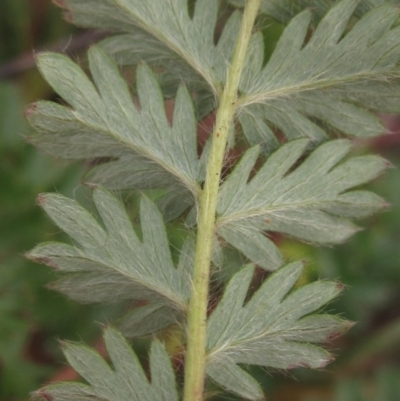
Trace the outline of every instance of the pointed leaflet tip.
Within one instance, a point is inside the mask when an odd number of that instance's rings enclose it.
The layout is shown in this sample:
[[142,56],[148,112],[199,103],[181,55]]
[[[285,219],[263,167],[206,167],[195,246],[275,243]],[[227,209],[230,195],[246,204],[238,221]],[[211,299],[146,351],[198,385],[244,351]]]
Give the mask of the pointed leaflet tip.
[[39,206],[44,206],[47,197],[46,194],[39,194],[37,197],[36,201]]
[[29,119],[30,115],[32,115],[37,109],[37,103],[32,103],[26,107],[24,111],[24,115],[26,119]]
[[353,327],[356,323],[357,322],[348,321],[344,321],[341,328],[339,330],[329,333],[326,340],[328,341],[326,342],[331,342],[335,340],[343,335]]
[[73,23],[74,21],[72,12],[68,10],[66,10],[63,14],[64,20],[69,23]]
[[43,264],[44,264],[57,270],[59,269],[59,267],[51,258],[43,256],[36,256],[30,252],[26,253],[25,253],[24,257],[36,263]]
[[64,9],[68,9],[67,0],[52,0],[53,3],[57,6]]
[[54,397],[43,389],[34,393],[33,395],[39,397],[44,400],[47,401],[53,401],[54,399]]
[[396,169],[397,167],[397,166],[393,164],[393,163],[386,159],[384,159],[385,167],[388,169]]

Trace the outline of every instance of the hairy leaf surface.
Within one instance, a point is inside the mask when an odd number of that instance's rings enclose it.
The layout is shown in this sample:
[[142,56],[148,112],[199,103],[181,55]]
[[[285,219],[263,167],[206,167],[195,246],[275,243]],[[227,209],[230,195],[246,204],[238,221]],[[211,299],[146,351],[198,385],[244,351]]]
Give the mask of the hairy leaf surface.
[[[271,16],[276,19],[283,22],[287,22],[297,14],[305,9],[309,9],[313,12],[314,18],[319,19],[323,17],[334,4],[339,2],[341,0],[263,0],[260,9],[261,12]],[[360,17],[367,12],[376,7],[388,4],[400,4],[400,0],[360,0],[355,12],[356,16]],[[229,3],[237,7],[244,7],[244,0],[228,0]]]
[[[240,85],[241,95],[238,101],[239,117],[245,135],[251,145],[260,144],[267,154],[279,144],[274,133],[278,127],[288,138],[307,137],[318,142],[326,138],[329,131],[339,131],[352,136],[374,136],[384,132],[384,127],[372,112],[398,113],[400,109],[400,95],[399,72],[396,66],[400,59],[400,27],[395,25],[399,15],[399,9],[385,0],[366,0],[360,3],[356,0],[341,0],[330,10],[331,2],[308,0],[304,1],[265,1],[262,6],[264,12],[288,19],[307,7],[317,10],[321,16],[327,12],[309,39],[312,12],[308,10],[302,12],[292,19],[280,39],[274,52],[267,65],[263,67],[264,53],[263,37],[260,32],[254,34],[251,41],[246,64]],[[170,81],[185,79],[193,88],[202,92],[205,88],[218,95],[218,86],[226,80],[227,63],[231,57],[241,17],[235,12],[228,21],[216,46],[214,45],[211,32],[214,32],[218,8],[214,0],[197,0],[193,20],[189,17],[186,0],[171,0],[167,2],[142,2],[138,0],[100,0],[109,7],[125,11],[124,20],[132,21],[130,31],[139,29],[138,33],[130,33],[107,40],[102,46],[121,63],[136,64],[143,59],[151,64],[165,67],[165,80]],[[77,22],[85,25],[98,26],[101,20],[90,5],[76,6],[74,0],[70,1],[70,8]],[[362,18],[347,32],[352,13]],[[213,98],[205,96],[206,104],[215,105]],[[127,27],[122,23],[117,30],[127,31]]]
[[137,357],[122,335],[113,329],[107,328],[104,334],[105,345],[112,364],[111,368],[97,352],[85,346],[69,343],[64,346],[64,353],[69,363],[89,384],[69,383],[63,383],[47,386],[34,394],[35,399],[62,401],[72,400],[111,401],[178,401],[175,376],[170,359],[163,345],[158,341],[153,342],[150,351],[150,364],[151,382],[147,377]]
[[[399,86],[397,65],[400,59],[400,27],[393,27],[399,15],[399,10],[392,6],[378,7],[359,20],[347,34],[345,29],[358,2],[354,0],[343,0],[336,5],[322,20],[308,40],[311,15],[309,11],[302,12],[293,19],[283,33],[270,59],[265,67],[253,72],[241,85],[242,96],[239,102],[242,108],[240,119],[246,136],[251,144],[263,142],[267,151],[277,146],[272,129],[277,127],[290,139],[305,136],[317,141],[323,140],[326,136],[326,127],[349,135],[365,137],[378,135],[384,131],[382,124],[370,111],[391,112],[400,110]],[[259,45],[259,53],[263,50]]]
[[255,400],[264,400],[264,395],[260,385],[251,375],[246,372],[233,362],[226,360],[214,360],[206,366],[206,375],[223,388],[229,391],[237,394],[246,399]]
[[192,262],[186,253],[182,253],[181,261],[177,269],[173,264],[163,220],[161,214],[153,203],[144,196],[141,200],[140,210],[141,228],[144,239],[140,240],[134,230],[122,204],[105,189],[96,188],[93,195],[96,207],[102,219],[103,227],[84,209],[74,201],[56,194],[41,195],[39,200],[41,205],[53,221],[72,238],[76,246],[54,243],[40,245],[30,252],[28,257],[54,267],[68,274],[53,285],[56,289],[79,301],[88,302],[98,302],[126,300],[145,300],[157,305],[175,309],[168,314],[174,316],[185,310],[187,300],[190,294],[190,281]]
[[248,150],[222,186],[219,196],[217,211],[219,216],[217,221],[218,233],[253,261],[270,270],[274,270],[282,264],[274,244],[260,233],[267,231],[281,232],[306,241],[324,244],[340,243],[359,230],[348,218],[363,218],[386,206],[382,199],[370,192],[358,190],[348,191],[377,177],[388,165],[386,160],[376,156],[358,156],[342,162],[352,146],[349,140],[335,140],[320,146],[299,164],[304,155],[309,142],[305,139],[299,139],[284,145],[269,157],[257,173],[249,179],[259,155],[259,146]]
[[[210,317],[207,326],[207,344],[209,363],[208,371],[212,379],[219,382],[231,391],[240,393],[237,388],[246,379],[230,384],[226,376],[226,368],[219,371],[218,366],[237,364],[252,364],[281,369],[300,367],[322,368],[333,358],[329,352],[319,347],[315,343],[324,343],[346,331],[352,324],[329,315],[321,314],[311,315],[340,293],[342,286],[335,282],[320,281],[305,286],[293,292],[290,291],[300,276],[303,266],[301,262],[294,262],[280,269],[265,281],[259,290],[245,303],[250,283],[253,277],[254,266],[246,266],[232,278],[226,289],[222,299]],[[255,393],[250,399],[258,400],[260,396]]]
[[120,62],[127,64],[135,64],[139,61],[145,61],[153,65],[168,67],[187,81],[206,82],[215,92],[217,83],[212,72],[213,66],[218,65],[215,61],[217,53],[213,42],[219,4],[213,0],[197,0],[193,19],[189,15],[187,0],[150,1],[132,0],[91,0],[83,2],[79,0],[68,0],[66,4],[71,13],[74,23],[85,27],[106,28],[127,33],[104,41],[104,46]]
[[45,78],[60,96],[70,104],[71,108],[50,102],[39,102],[28,111],[29,120],[38,132],[32,137],[32,141],[44,150],[55,156],[67,159],[111,159],[94,168],[85,180],[115,189],[140,188],[185,188],[195,194],[200,190],[196,182],[199,174],[199,164],[197,150],[196,122],[191,98],[185,87],[180,87],[177,94],[174,113],[173,126],[169,124],[166,114],[161,91],[154,75],[148,67],[144,66],[139,67],[137,73],[137,87],[141,110],[135,107],[126,84],[115,65],[104,52],[94,46],[89,53],[90,68],[96,87],[88,78],[79,67],[65,56],[51,53],[42,54],[38,58],[39,67]]

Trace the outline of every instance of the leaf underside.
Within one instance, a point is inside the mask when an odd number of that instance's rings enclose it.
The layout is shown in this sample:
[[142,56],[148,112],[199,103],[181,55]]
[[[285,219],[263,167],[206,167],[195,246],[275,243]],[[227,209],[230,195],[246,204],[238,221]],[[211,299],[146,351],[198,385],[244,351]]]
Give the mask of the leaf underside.
[[[320,19],[328,12],[332,5],[339,2],[339,0],[263,0],[261,4],[260,11],[278,20],[278,21],[287,22],[297,14],[306,9],[312,10],[314,19]],[[400,0],[360,0],[355,12],[356,17],[362,17],[367,12],[376,7],[388,4],[396,5],[400,4]],[[244,7],[244,0],[228,0],[229,3],[237,7]]]
[[140,110],[135,106],[127,85],[115,65],[104,52],[97,47],[92,47],[89,52],[90,69],[95,86],[78,66],[65,56],[52,53],[45,53],[38,56],[38,63],[41,73],[59,95],[68,103],[69,107],[46,101],[39,102],[27,111],[28,119],[37,132],[32,136],[31,141],[49,154],[66,159],[105,159],[110,161],[101,164],[94,168],[85,179],[88,182],[106,186],[111,189],[167,189],[171,191],[188,191],[196,196],[199,189],[197,182],[200,166],[197,151],[196,121],[191,97],[184,86],[180,87],[176,96],[172,127],[167,118],[162,93],[156,78],[152,71],[144,65],[138,68],[136,78]]
[[[223,388],[251,401],[265,399],[260,386],[240,365],[258,365],[276,369],[321,368],[333,359],[330,353],[318,346],[347,331],[351,323],[318,311],[342,291],[337,282],[320,281],[292,291],[303,270],[300,261],[285,266],[281,252],[266,234],[276,232],[317,244],[335,244],[344,241],[359,229],[349,219],[364,218],[387,205],[379,196],[357,188],[378,176],[389,164],[375,155],[346,158],[352,144],[343,138],[320,145],[331,133],[370,138],[384,131],[374,112],[400,113],[399,81],[400,39],[398,0],[334,0],[263,0],[261,12],[288,23],[270,59],[264,62],[264,43],[261,31],[253,34],[240,83],[236,118],[250,147],[221,185],[218,200],[213,264],[223,266],[223,253],[217,242],[222,238],[253,262],[234,275],[207,323],[207,376]],[[82,303],[126,301],[140,303],[119,321],[120,330],[125,337],[148,336],[185,319],[190,294],[195,245],[190,239],[182,247],[178,267],[173,264],[164,222],[177,218],[192,206],[190,216],[195,226],[197,202],[204,176],[210,140],[199,158],[197,143],[197,126],[200,120],[216,108],[224,86],[242,18],[241,10],[233,11],[217,40],[215,35],[220,9],[217,0],[196,0],[193,17],[189,15],[187,0],[150,1],[136,0],[63,0],[76,25],[110,30],[117,33],[89,51],[90,78],[66,56],[48,53],[37,56],[41,73],[66,104],[38,102],[26,112],[37,133],[30,140],[49,154],[68,160],[89,160],[94,165],[84,179],[94,185],[93,197],[100,219],[96,220],[75,202],[59,195],[40,195],[39,202],[53,221],[70,236],[75,245],[48,242],[33,249],[27,256],[60,270],[64,275],[53,287]],[[154,341],[150,353],[150,380],[122,335],[110,328],[104,332],[112,369],[97,353],[81,345],[66,344],[65,353],[70,364],[90,385],[72,383],[48,386],[34,395],[45,400],[178,401],[172,362],[161,342]],[[155,204],[143,195],[140,202],[140,236],[136,233],[122,204],[103,186],[111,190],[163,189],[163,195]],[[116,65],[136,65],[137,100]],[[275,272],[249,297],[255,265]],[[166,113],[164,99],[174,97],[173,119]],[[235,7],[243,6],[242,0],[228,0]],[[289,142],[281,146],[281,132]]]
[[385,207],[384,200],[371,192],[360,190],[350,190],[378,177],[388,165],[387,161],[377,156],[359,156],[343,161],[352,146],[349,140],[338,140],[329,142],[317,148],[302,162],[309,142],[305,139],[299,139],[286,144],[270,156],[261,168],[249,179],[259,155],[259,146],[254,147],[248,150],[222,185],[219,195],[217,210],[217,227],[219,235],[243,253],[251,260],[267,270],[274,270],[283,264],[282,259],[277,248],[263,233],[267,231],[278,232],[306,241],[321,244],[333,244],[343,242],[359,229],[347,219],[365,217]]
[[[305,136],[319,143],[326,138],[329,131],[338,131],[351,136],[368,137],[379,135],[384,131],[383,124],[375,117],[374,112],[398,112],[400,108],[399,86],[397,65],[400,59],[400,27],[394,25],[399,16],[399,10],[392,6],[379,7],[368,13],[347,32],[348,23],[358,2],[354,0],[343,0],[328,12],[308,40],[311,12],[305,11],[293,18],[281,36],[273,53],[265,67],[259,64],[241,85],[242,97],[239,101],[242,108],[240,118],[244,131],[250,142],[263,141],[264,152],[268,152],[278,146],[274,133],[274,128],[281,130],[287,138],[292,139]],[[259,42],[258,49],[253,52],[261,52],[263,48]]]
[[[300,276],[303,268],[302,262],[294,262],[280,269],[265,281],[257,292],[245,303],[254,271],[254,265],[246,266],[232,278],[226,289],[222,299],[208,320],[207,327],[208,373],[210,378],[228,390],[253,400],[261,399],[257,384],[250,381],[247,374],[234,364],[257,365],[279,369],[292,369],[297,367],[320,368],[332,360],[331,354],[315,344],[325,343],[351,328],[351,323],[330,315],[322,314],[313,314],[341,292],[342,286],[335,282],[321,281],[306,285],[295,291],[290,291]],[[234,381],[228,379],[230,370],[234,376]]]
[[[289,11],[290,18],[308,6],[326,14],[310,37],[311,10],[303,11],[291,20],[281,37],[272,56],[264,67],[264,44],[261,32],[255,32],[251,40],[248,57],[241,80],[238,116],[245,136],[251,145],[261,144],[263,153],[267,154],[280,145],[275,132],[279,130],[289,139],[307,137],[316,142],[324,141],[330,132],[341,132],[350,136],[367,137],[380,135],[385,129],[374,112],[400,113],[400,92],[398,63],[400,59],[400,27],[395,26],[399,16],[398,1],[369,0],[360,3],[356,0],[344,0],[328,11],[331,2],[310,0],[291,2],[265,1],[263,11],[268,13],[267,8],[276,9],[276,14],[283,16],[283,10]],[[205,90],[217,95],[226,78],[227,63],[232,53],[241,18],[237,11],[230,17],[216,46],[213,39],[218,13],[217,2],[213,0],[198,0],[192,20],[189,15],[186,0],[172,0],[167,3],[145,2],[138,0],[100,0],[101,5],[95,12],[90,0],[80,5],[78,0],[68,0],[68,6],[76,23],[83,26],[102,27],[103,19],[107,19],[105,9],[114,12],[115,20],[108,28],[124,33],[106,40],[101,46],[121,64],[135,65],[143,61],[162,69],[166,87],[176,87],[183,78],[193,90],[203,94]],[[354,12],[361,18],[349,31],[349,20]],[[216,105],[213,95],[205,97],[210,104]],[[214,106],[206,107],[209,112]]]
[[158,340],[153,342],[149,353],[151,380],[150,382],[137,357],[127,342],[116,330],[109,328],[104,332],[105,345],[113,367],[112,369],[97,352],[85,346],[68,343],[64,345],[64,353],[69,363],[89,384],[72,383],[61,383],[47,386],[33,394],[35,400],[42,400],[65,401],[69,400],[102,401],[178,401],[175,376],[169,356],[164,347]]
[[[64,273],[64,277],[53,284],[53,288],[78,301],[88,302],[145,301],[150,305],[143,306],[128,313],[121,321],[124,333],[129,336],[139,336],[149,334],[174,323],[181,318],[190,294],[190,280],[193,261],[193,246],[184,245],[178,267],[174,266],[162,217],[155,205],[144,196],[141,200],[140,213],[142,236],[141,241],[135,232],[123,206],[111,193],[102,188],[94,188],[93,195],[95,204],[102,221],[103,227],[84,209],[74,201],[59,195],[51,194],[39,196],[39,202],[52,220],[76,242],[75,246],[59,243],[46,243],[38,246],[29,253],[27,257],[51,266]],[[163,320],[152,321],[152,317],[163,315]]]

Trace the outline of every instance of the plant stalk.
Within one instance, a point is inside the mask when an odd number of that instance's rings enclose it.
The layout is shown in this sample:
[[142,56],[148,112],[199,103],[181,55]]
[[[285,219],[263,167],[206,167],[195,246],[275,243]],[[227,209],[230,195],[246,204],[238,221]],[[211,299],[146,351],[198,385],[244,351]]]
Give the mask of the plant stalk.
[[184,401],[203,401],[206,361],[206,331],[211,257],[214,238],[217,200],[221,174],[230,128],[233,122],[238,94],[239,83],[246,59],[246,55],[254,24],[257,15],[261,0],[248,0],[245,8],[238,39],[232,61],[228,72],[226,85],[222,94],[216,117],[216,121],[212,137],[212,144],[207,166],[207,171],[203,190],[199,202],[199,213],[195,263],[193,277],[193,288],[188,313],[187,351],[186,349],[185,373]]

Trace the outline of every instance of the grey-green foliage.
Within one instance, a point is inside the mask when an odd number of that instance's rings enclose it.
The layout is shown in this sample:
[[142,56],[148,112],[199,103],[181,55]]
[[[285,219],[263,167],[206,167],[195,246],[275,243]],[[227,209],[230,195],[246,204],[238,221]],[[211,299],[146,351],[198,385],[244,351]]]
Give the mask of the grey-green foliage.
[[[287,22],[296,15],[296,14],[305,9],[309,9],[313,12],[313,16],[317,19],[322,18],[331,7],[341,0],[263,0],[261,6],[262,12],[280,21]],[[399,0],[360,0],[354,15],[361,17],[367,12],[374,8],[382,5],[391,4],[395,5],[400,4]],[[228,0],[229,3],[237,7],[244,7],[244,0]]]
[[[253,33],[236,103],[237,137],[243,133],[251,145],[231,173],[224,174],[218,199],[213,263],[221,268],[224,240],[253,262],[235,274],[208,322],[208,376],[224,388],[254,401],[264,398],[257,382],[237,364],[255,364],[283,370],[299,366],[319,368],[331,360],[331,354],[314,344],[326,342],[350,327],[348,323],[326,314],[312,315],[338,294],[342,287],[334,282],[318,282],[289,293],[301,274],[302,264],[295,262],[287,266],[277,246],[265,235],[269,230],[318,244],[339,244],[359,229],[349,219],[365,217],[385,206],[380,196],[355,188],[378,176],[388,165],[383,159],[371,155],[344,159],[351,149],[349,140],[339,139],[320,145],[333,131],[361,137],[377,135],[384,129],[372,112],[400,112],[398,73],[400,30],[396,27],[399,11],[390,5],[375,8],[348,29],[353,12],[364,14],[357,5],[370,5],[352,0],[342,0],[322,19],[314,32],[310,32],[311,11],[303,11],[290,22],[265,66],[262,32]],[[38,199],[51,218],[77,245],[41,244],[30,253],[31,258],[55,267],[66,274],[54,287],[83,302],[144,301],[118,321],[124,336],[133,337],[152,334],[179,321],[183,326],[192,289],[191,276],[196,245],[189,237],[180,251],[178,267],[173,263],[164,224],[193,207],[186,220],[195,222],[210,142],[198,156],[196,126],[201,118],[218,106],[242,16],[240,10],[232,13],[215,43],[214,36],[219,13],[217,0],[196,0],[192,18],[186,0],[65,0],[65,4],[77,25],[110,29],[118,33],[89,51],[89,67],[93,81],[67,57],[50,53],[38,55],[39,70],[68,105],[40,101],[28,111],[29,120],[38,132],[30,139],[49,154],[66,159],[86,159],[95,165],[84,179],[94,185],[94,201],[102,222],[98,221],[73,201],[57,195],[44,195]],[[115,372],[85,348],[67,347],[69,361],[93,387],[72,386],[52,387],[42,392],[60,400],[76,398],[176,400],[171,368],[164,362],[166,377],[154,370],[150,384],[115,331],[107,331],[106,337]],[[102,186],[112,190],[164,190],[156,205],[143,195],[140,210],[141,237],[136,233],[121,203]],[[269,271],[277,270],[246,303],[255,264]],[[113,61],[120,64],[137,65],[136,93],[132,92]],[[155,342],[151,366],[167,358],[161,345]],[[171,124],[163,102],[176,93]],[[291,141],[281,146],[277,129]],[[133,373],[128,379],[126,367],[139,374],[138,384]],[[129,360],[115,358],[123,349]],[[85,360],[94,359],[91,369]],[[150,68],[156,67],[158,78]]]
[[89,384],[71,383],[61,383],[48,386],[34,394],[34,399],[44,399],[58,401],[76,400],[93,401],[178,401],[178,395],[175,383],[175,376],[170,359],[163,345],[158,341],[153,342],[150,351],[150,366],[151,382],[147,377],[137,357],[121,334],[113,329],[109,328],[104,331],[104,342],[113,367],[112,369],[97,352],[85,346],[67,343],[64,347],[64,354],[71,365]]
[[[74,201],[59,195],[52,194],[40,195],[39,202],[52,220],[74,240],[76,246],[59,243],[46,243],[38,246],[28,254],[29,258],[45,263],[65,273],[64,277],[54,284],[54,288],[81,302],[114,302],[122,300],[151,302],[151,304],[138,309],[133,317],[131,312],[121,322],[124,331],[130,336],[148,334],[158,330],[175,322],[185,309],[191,288],[190,282],[193,254],[186,246],[182,251],[179,266],[174,267],[162,218],[156,206],[146,197],[141,198],[140,215],[143,239],[139,239],[121,203],[105,189],[97,188],[93,192],[94,201],[102,220],[103,227],[84,209]],[[145,325],[149,314],[155,313],[159,308],[163,311],[164,319],[151,319],[152,325]],[[140,333],[130,332],[140,329]]]
[[[260,143],[266,153],[278,146],[273,129],[278,128],[290,139],[305,136],[317,141],[323,140],[331,129],[355,136],[371,136],[380,134],[384,128],[371,112],[397,112],[400,108],[400,85],[392,80],[399,73],[393,70],[399,60],[400,28],[395,25],[400,12],[393,4],[379,5],[393,2],[366,2],[359,4],[358,0],[345,0],[340,2],[322,19],[309,41],[308,36],[312,13],[309,9],[296,16],[285,30],[270,60],[263,67],[264,53],[263,38],[260,32],[254,33],[250,46],[248,60],[241,82],[242,97],[239,112],[244,134],[251,145]],[[228,21],[216,46],[209,34],[214,31],[217,9],[216,0],[197,0],[193,21],[189,17],[185,0],[174,0],[159,6],[152,2],[143,2],[128,0],[102,0],[100,7],[93,8],[90,1],[82,5],[79,0],[68,0],[67,4],[76,23],[83,26],[102,27],[105,8],[114,13],[115,19],[110,29],[129,33],[108,39],[102,44],[103,48],[122,64],[136,64],[142,61],[165,68],[168,81],[184,79],[202,94],[205,87],[212,93],[218,93],[218,89],[225,79],[225,74],[240,21],[239,15],[234,12]],[[268,7],[280,7],[293,13],[305,8],[311,2],[273,2],[265,1],[263,11]],[[372,8],[348,33],[347,26],[353,12],[358,11],[358,16]],[[324,14],[331,3],[314,1],[312,5]],[[214,105],[216,100],[208,96],[209,107],[200,102],[199,116]],[[193,71],[188,76],[182,69],[182,62]],[[200,77],[204,82],[200,84],[193,76]],[[200,30],[199,26],[204,26],[204,32]],[[120,17],[121,23],[116,22]]]
[[340,293],[342,286],[338,283],[321,281],[304,286],[288,295],[302,272],[302,262],[294,262],[282,268],[271,276],[251,298],[245,303],[250,283],[253,277],[254,265],[246,266],[232,278],[225,291],[224,296],[210,317],[207,327],[208,373],[211,378],[228,389],[253,400],[259,400],[260,396],[255,385],[250,386],[247,373],[243,371],[243,376],[236,372],[234,386],[227,383],[228,376],[225,372],[232,369],[234,364],[252,364],[281,369],[290,369],[298,367],[320,368],[326,365],[332,358],[330,353],[314,344],[327,342],[331,339],[345,332],[349,327],[349,322],[325,314],[311,315]]
[[[167,67],[168,74],[172,80],[172,75],[189,83],[207,87],[216,93],[219,78],[225,77],[227,66],[232,54],[241,18],[239,13],[235,14],[228,23],[218,45],[214,46],[214,34],[219,5],[218,1],[210,0],[197,0],[192,20],[189,15],[187,0],[172,0],[165,2],[144,2],[140,0],[92,0],[84,2],[77,0],[68,0],[66,4],[72,15],[73,22],[78,25],[99,28],[108,28],[114,31],[127,33],[122,36],[106,39],[103,45],[121,64],[136,64],[142,60],[152,65]],[[113,15],[112,20],[107,16]],[[135,42],[139,46],[132,46]]]
[[[276,140],[270,124],[277,127],[290,139],[303,136],[319,141],[325,138],[326,132],[318,121],[321,121],[329,127],[349,135],[365,137],[377,135],[383,131],[382,123],[369,111],[396,112],[399,108],[399,83],[390,83],[390,77],[399,73],[394,71],[399,61],[400,27],[392,27],[399,15],[398,10],[392,6],[379,7],[366,15],[346,34],[346,29],[357,2],[352,0],[344,0],[335,6],[321,21],[309,40],[305,43],[309,30],[311,15],[308,11],[302,12],[291,21],[283,33],[270,59],[264,68],[260,66],[247,81],[242,83],[243,96],[241,101],[242,107],[241,120],[245,133],[251,143],[262,138],[266,151],[276,146]],[[382,83],[382,76],[390,71],[387,83]]]
[[343,242],[359,229],[347,219],[366,217],[385,206],[383,199],[370,192],[360,190],[348,191],[378,176],[387,166],[387,161],[377,156],[364,156],[354,157],[342,162],[350,150],[351,142],[347,140],[335,140],[320,146],[309,155],[300,165],[296,165],[304,154],[308,143],[307,139],[298,139],[282,146],[279,150],[272,154],[254,176],[249,180],[260,151],[258,146],[248,150],[221,187],[217,208],[218,216],[217,225],[218,233],[232,245],[239,249],[251,260],[268,270],[275,270],[283,263],[276,246],[263,235],[264,231],[280,232],[303,240],[321,244],[331,244]]
[[29,120],[38,133],[32,137],[32,141],[45,151],[57,157],[68,159],[82,159],[107,158],[113,159],[93,169],[86,180],[119,189],[130,188],[168,188],[184,187],[195,193],[199,190],[196,182],[199,172],[199,162],[197,154],[196,124],[191,98],[184,86],[179,89],[176,98],[174,121],[172,127],[168,122],[159,85],[152,71],[146,65],[138,69],[136,78],[140,107],[140,111],[134,104],[127,84],[123,79],[116,66],[100,49],[93,47],[89,52],[90,69],[95,85],[93,85],[81,69],[67,57],[52,53],[39,54],[38,63],[41,73],[59,95],[68,103],[69,107],[45,101],[38,102],[27,112]]

